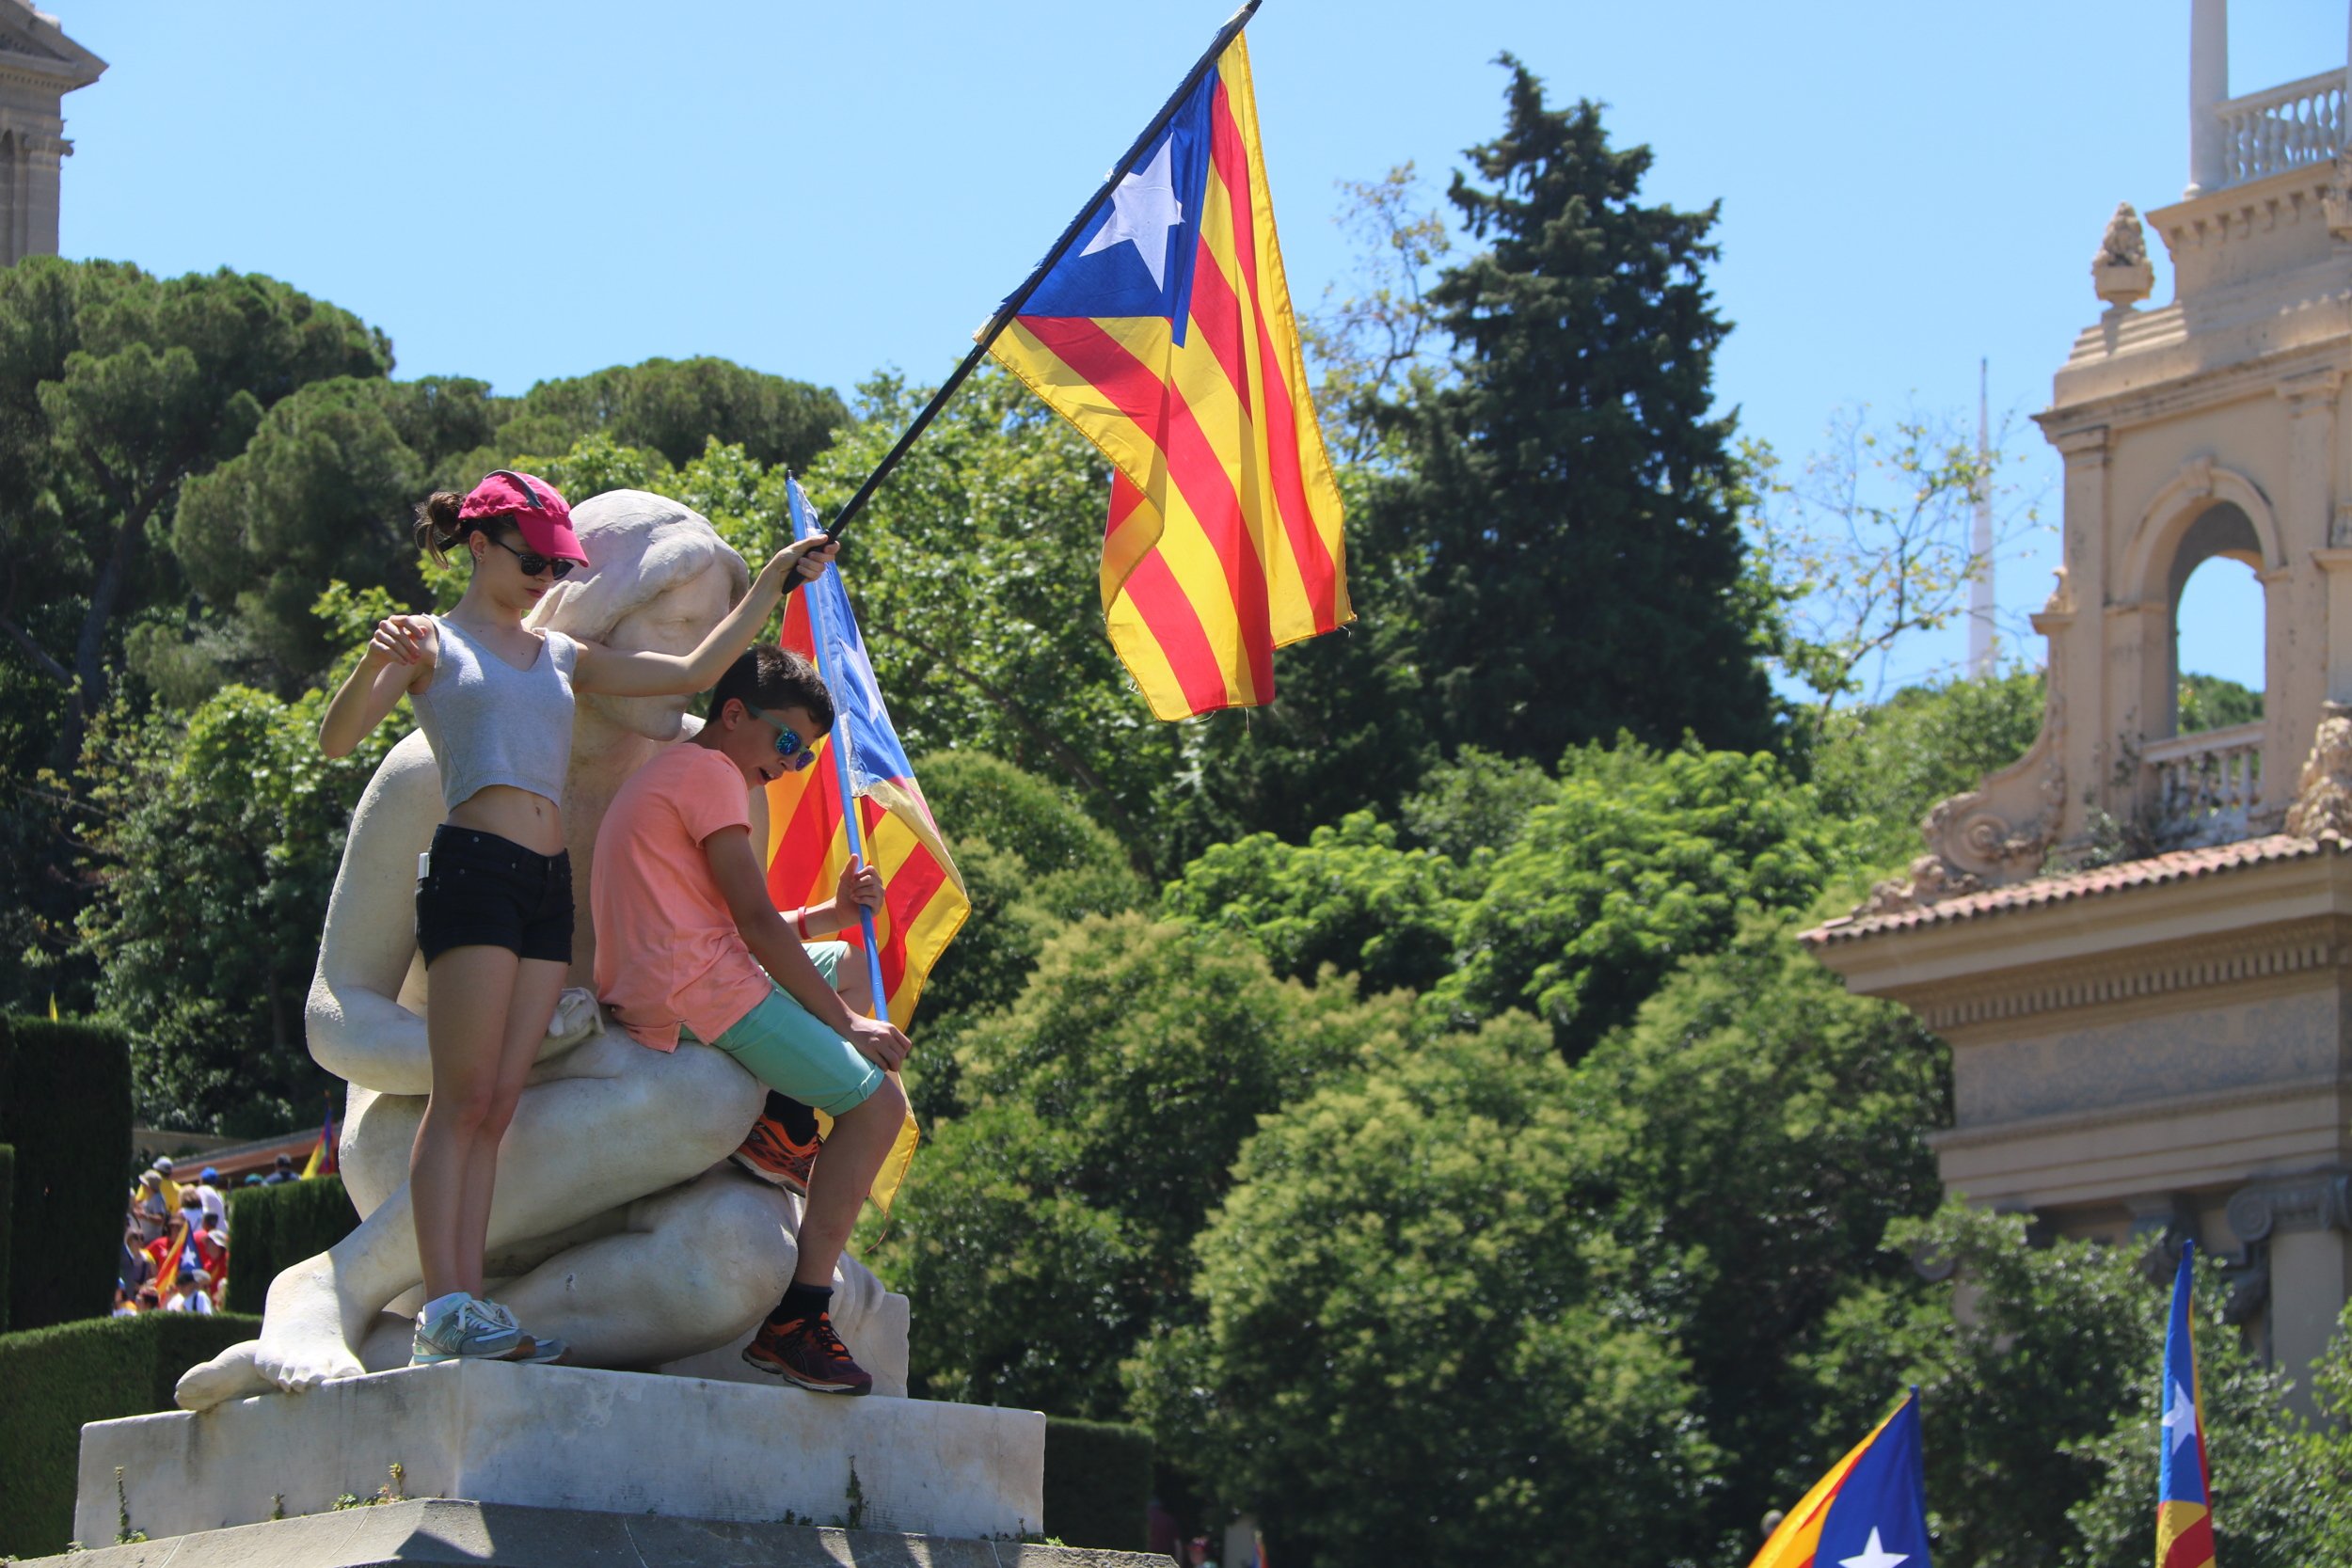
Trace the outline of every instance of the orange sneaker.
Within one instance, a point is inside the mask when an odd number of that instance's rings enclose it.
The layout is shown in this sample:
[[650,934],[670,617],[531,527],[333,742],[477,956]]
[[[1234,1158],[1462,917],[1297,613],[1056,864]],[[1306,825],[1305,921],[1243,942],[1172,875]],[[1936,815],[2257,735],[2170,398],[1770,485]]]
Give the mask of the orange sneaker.
[[834,1329],[828,1314],[818,1313],[812,1319],[796,1319],[783,1324],[765,1323],[742,1354],[747,1364],[813,1391],[856,1396],[870,1392],[872,1376],[857,1364]]
[[780,1122],[765,1116],[755,1123],[744,1142],[730,1158],[735,1164],[764,1181],[805,1196],[809,1177],[822,1142],[813,1137],[805,1144],[795,1144]]

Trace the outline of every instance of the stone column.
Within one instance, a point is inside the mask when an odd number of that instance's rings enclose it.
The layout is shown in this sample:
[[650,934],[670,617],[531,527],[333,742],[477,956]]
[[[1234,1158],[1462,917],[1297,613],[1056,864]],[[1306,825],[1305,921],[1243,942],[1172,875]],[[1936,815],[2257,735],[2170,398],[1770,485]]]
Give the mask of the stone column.
[[2258,573],[2265,586],[2265,707],[2262,804],[2265,812],[2288,800],[2324,702],[2336,694],[2335,643],[2352,640],[2352,615],[2331,615],[2329,569],[2316,558],[2329,546],[2334,504],[2335,431],[2342,372],[2325,370],[2296,377],[2278,388],[2289,409],[2289,442],[2284,491],[2275,516],[2282,562],[2264,562]]
[[19,132],[18,139],[19,200],[16,213],[21,245],[9,258],[10,263],[24,255],[56,255],[58,249],[62,159],[72,152],[72,142],[62,136],[38,132]]
[[2312,1413],[2309,1385],[2309,1367],[2326,1351],[2352,1287],[2352,1173],[2331,1169],[2258,1181],[2235,1193],[2227,1203],[2227,1221],[2249,1259],[2259,1254],[2268,1275],[2268,1337],[2275,1367],[2296,1382],[2288,1402],[2308,1416]]
[[2060,843],[2078,842],[2088,831],[2086,791],[2110,811],[2106,739],[2112,733],[2106,664],[2106,620],[2100,602],[2108,551],[2107,486],[2110,451],[2106,425],[2059,433],[2051,437],[2064,463],[2062,503],[2065,578],[2053,608],[2069,618],[2051,641],[2052,680],[2066,703],[2060,754],[2069,786],[2059,831]]
[[2227,0],[2191,0],[2190,81],[2189,86],[2189,182],[2183,195],[2191,198],[2218,189],[2225,183],[2224,147],[2221,124],[2214,110],[2228,99],[2228,46]]

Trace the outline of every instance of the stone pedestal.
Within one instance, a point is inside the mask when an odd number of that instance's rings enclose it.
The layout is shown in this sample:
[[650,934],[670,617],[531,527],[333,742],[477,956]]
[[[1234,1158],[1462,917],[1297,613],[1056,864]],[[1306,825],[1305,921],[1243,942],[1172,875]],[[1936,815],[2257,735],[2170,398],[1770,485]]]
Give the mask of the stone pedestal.
[[372,1497],[402,1465],[401,1495],[613,1514],[746,1522],[795,1521],[946,1537],[1014,1537],[1041,1531],[1045,1418],[1040,1413],[880,1397],[849,1398],[690,1378],[496,1363],[456,1362],[334,1382],[308,1394],[246,1398],[200,1414],[175,1412],[90,1424],[83,1429],[75,1537],[95,1545],[118,1535],[117,1466],[132,1527],[155,1539],[332,1512],[339,1497]]
[[129,1544],[98,1546],[80,1554],[34,1560],[24,1568],[377,1568],[412,1563],[464,1564],[470,1568],[836,1568],[841,1565],[883,1564],[891,1568],[1168,1568],[1166,1557],[1002,1542],[516,1507],[451,1499],[430,1499],[377,1506]]

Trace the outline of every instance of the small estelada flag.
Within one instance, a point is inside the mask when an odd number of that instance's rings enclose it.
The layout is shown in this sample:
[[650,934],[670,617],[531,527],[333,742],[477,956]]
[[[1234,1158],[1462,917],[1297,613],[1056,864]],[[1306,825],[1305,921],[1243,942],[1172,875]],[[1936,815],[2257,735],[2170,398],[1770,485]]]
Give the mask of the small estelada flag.
[[2155,1568],[2212,1568],[2216,1556],[2201,1387],[2194,1345],[2192,1301],[2194,1242],[2184,1242],[2173,1291],[2165,1351],[2159,1420],[2160,1472],[2156,1519]]
[[1749,1568],[1931,1568],[1917,1395],[1915,1388],[1888,1417],[1834,1466],[1790,1512],[1752,1560]]

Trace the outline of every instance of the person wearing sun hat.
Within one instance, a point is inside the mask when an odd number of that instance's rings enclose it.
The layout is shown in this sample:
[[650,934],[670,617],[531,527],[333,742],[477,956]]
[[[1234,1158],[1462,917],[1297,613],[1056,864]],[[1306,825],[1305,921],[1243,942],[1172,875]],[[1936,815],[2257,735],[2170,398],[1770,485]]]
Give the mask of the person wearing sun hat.
[[407,695],[437,760],[447,815],[417,867],[416,936],[426,969],[426,1024],[433,1082],[410,1159],[410,1196],[425,1296],[412,1345],[412,1364],[468,1358],[549,1361],[564,1353],[561,1342],[530,1336],[503,1306],[484,1298],[484,1259],[500,1143],[564,986],[573,953],[573,886],[560,804],[568,764],[575,694],[660,696],[702,691],[758,636],[780,603],[788,575],[818,576],[834,552],[823,535],[787,546],[769,561],[745,596],[691,654],[680,656],[588,643],[528,619],[558,581],[585,560],[562,493],[541,477],[501,468],[463,496],[438,491],[421,507],[417,542],[437,563],[463,550],[471,569],[465,594],[446,615],[396,615],[384,620],[321,720],[320,741],[327,756],[344,756]]

